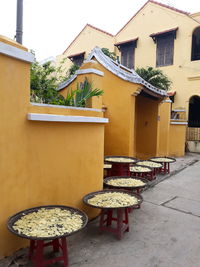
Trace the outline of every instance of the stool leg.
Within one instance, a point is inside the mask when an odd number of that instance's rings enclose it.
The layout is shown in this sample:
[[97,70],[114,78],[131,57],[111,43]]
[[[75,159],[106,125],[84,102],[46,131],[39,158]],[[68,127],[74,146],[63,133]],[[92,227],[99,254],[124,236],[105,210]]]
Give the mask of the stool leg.
[[63,258],[64,263],[64,267],[68,267],[68,256],[67,241],[65,237],[61,239],[62,244]]
[[29,254],[28,255],[29,260],[33,257],[35,245],[35,240],[30,240]]
[[118,210],[117,208],[117,236],[120,241],[122,238],[122,234],[123,220],[123,209],[119,208]]
[[124,222],[127,226],[128,225],[127,229],[126,230],[128,233],[129,231],[129,219],[128,215],[129,211],[128,213],[128,208],[125,208],[125,218]]
[[111,209],[107,211],[107,226],[110,226],[112,223],[112,209]]
[[52,242],[53,248],[54,253],[55,252],[59,252],[59,239],[54,239]]
[[43,257],[44,241],[42,240],[37,240],[36,243],[36,247],[35,262],[35,266],[38,267],[42,267],[43,265]]

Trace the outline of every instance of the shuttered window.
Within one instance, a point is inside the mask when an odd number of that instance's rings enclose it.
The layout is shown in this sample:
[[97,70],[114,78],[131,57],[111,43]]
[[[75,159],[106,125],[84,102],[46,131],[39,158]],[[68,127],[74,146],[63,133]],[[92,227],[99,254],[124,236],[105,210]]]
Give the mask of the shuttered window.
[[82,55],[74,57],[72,61],[74,61],[72,62],[78,66],[81,66],[84,60],[84,55]]
[[171,65],[173,65],[174,46],[174,35],[172,34],[167,34],[165,35],[161,35],[156,37],[157,48],[156,63],[156,67]]
[[192,36],[192,55],[191,59],[192,61],[196,60],[200,60],[200,27],[199,27],[195,29]]
[[120,46],[121,56],[121,64],[131,69],[135,68],[134,67],[134,58],[135,44],[133,43],[126,43],[128,44],[124,44]]

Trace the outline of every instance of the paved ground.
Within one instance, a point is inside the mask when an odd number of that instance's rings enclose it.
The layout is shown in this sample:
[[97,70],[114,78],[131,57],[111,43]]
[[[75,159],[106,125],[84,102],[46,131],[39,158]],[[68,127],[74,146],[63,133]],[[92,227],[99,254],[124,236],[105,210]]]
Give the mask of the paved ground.
[[[98,267],[102,266],[109,267],[176,267],[200,267],[200,261],[200,177],[199,173],[200,169],[200,155],[191,153],[182,158],[178,158],[176,163],[171,165],[171,174],[158,177],[157,181],[152,183],[152,187],[143,193],[144,201],[141,206],[141,209],[133,211],[129,216],[130,220],[130,232],[125,234],[122,240],[118,241],[112,234],[106,233],[99,235],[97,231],[98,219],[91,222],[85,230],[73,236],[68,238],[69,248],[69,258],[70,266],[77,267]],[[22,250],[8,258],[0,261],[0,267],[11,266],[32,266],[23,255],[27,250]],[[50,266],[62,266],[62,263]]]

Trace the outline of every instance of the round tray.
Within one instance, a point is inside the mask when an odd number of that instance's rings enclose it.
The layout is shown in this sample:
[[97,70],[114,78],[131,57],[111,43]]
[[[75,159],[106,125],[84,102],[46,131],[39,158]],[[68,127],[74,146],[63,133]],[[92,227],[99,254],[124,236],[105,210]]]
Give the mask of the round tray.
[[[147,179],[137,177],[125,176],[112,176],[110,177],[106,177],[104,180],[104,184],[110,187],[114,188],[118,188],[121,189],[119,188],[130,189],[137,189],[146,187],[148,184],[149,183]],[[107,181],[113,180],[116,179],[128,179],[128,178],[132,179],[139,180],[145,183],[145,185],[135,186],[121,186],[108,184]]]
[[[81,230],[87,225],[88,219],[87,215],[82,211],[78,209],[72,207],[60,205],[49,205],[47,206],[41,206],[35,207],[21,211],[15,214],[9,218],[7,222],[7,226],[8,230],[12,232],[14,234],[23,238],[35,240],[51,240],[63,237],[66,237],[71,235]],[[63,235],[54,236],[50,237],[38,237],[28,236],[24,234],[20,233],[16,230],[13,229],[13,226],[15,222],[25,215],[35,212],[36,212],[43,208],[48,209],[60,208],[62,210],[67,210],[73,213],[75,213],[82,216],[82,219],[83,223],[81,228],[77,230],[70,233],[67,233]]]
[[[164,165],[163,164],[159,162],[156,162],[155,160],[155,162],[151,160],[141,160],[137,162],[136,165],[138,165],[151,168],[155,169],[160,168]],[[156,163],[160,166],[154,167],[155,166],[150,166],[149,167],[148,162],[150,163],[154,162],[152,163]],[[143,164],[140,163],[144,163],[142,162],[146,163],[147,161],[147,165]]]
[[111,169],[112,168],[112,164],[104,163],[104,169]]
[[[153,157],[148,160],[150,160],[155,162],[164,163],[172,163],[176,161],[176,159],[171,157]],[[170,162],[168,162],[160,160],[158,161],[154,159],[163,159],[161,158],[166,159],[170,159]]]
[[[123,164],[133,164],[137,162],[139,160],[133,157],[123,156],[106,156],[104,159],[105,162],[108,163]],[[132,159],[131,160],[133,161],[131,162],[119,162],[114,160],[118,158]],[[112,160],[109,159],[112,158]]]
[[[148,173],[152,172],[152,168],[145,166],[139,165],[135,165],[130,167],[130,172],[135,173]],[[138,171],[140,170],[136,171],[138,170],[132,171],[131,168],[135,168],[133,167],[142,167],[146,169],[146,170],[141,171],[143,170]]]
[[[85,196],[84,195],[83,202],[89,206],[90,206],[94,208],[105,209],[116,209],[123,208],[136,207],[140,204],[142,203],[143,199],[141,195],[125,190],[117,190],[111,189],[108,189],[104,190],[93,192],[90,193]],[[133,205],[124,206],[120,207],[101,207],[93,205],[89,203],[88,202],[89,199],[99,194],[110,193],[108,192],[125,193],[132,196],[136,197],[138,199],[138,203]]]

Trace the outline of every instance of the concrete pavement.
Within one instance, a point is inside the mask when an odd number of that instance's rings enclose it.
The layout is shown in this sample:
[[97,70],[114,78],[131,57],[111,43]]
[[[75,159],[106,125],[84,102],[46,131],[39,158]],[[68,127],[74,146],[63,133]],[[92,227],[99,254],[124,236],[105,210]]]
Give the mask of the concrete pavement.
[[[130,223],[130,232],[125,234],[121,241],[117,240],[114,235],[107,233],[99,235],[97,230],[98,224],[98,218],[88,224],[87,228],[73,236],[68,238],[69,250],[69,260],[70,266],[79,267],[98,267],[102,266],[109,267],[182,267],[200,267],[200,161],[200,155],[191,153],[182,158],[178,158],[176,163],[171,164],[171,175],[159,176],[156,182],[152,182],[152,186],[143,193],[144,201],[139,210],[135,210],[129,215]],[[22,256],[27,250],[18,251],[18,257],[16,254],[9,258],[0,261],[0,266],[33,266]],[[62,266],[62,263],[51,265],[52,266]],[[21,259],[21,265],[19,264]]]

